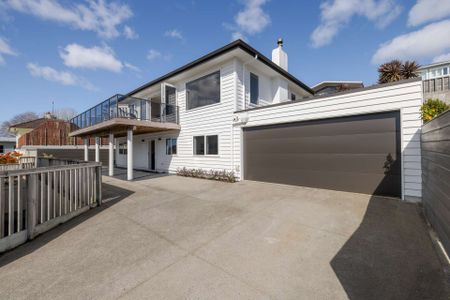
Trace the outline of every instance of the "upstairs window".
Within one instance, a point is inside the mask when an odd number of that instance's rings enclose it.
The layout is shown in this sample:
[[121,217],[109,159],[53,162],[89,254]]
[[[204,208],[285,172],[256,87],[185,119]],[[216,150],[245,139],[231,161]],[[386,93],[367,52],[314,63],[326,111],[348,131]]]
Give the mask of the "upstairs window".
[[293,93],[291,93],[291,97],[290,97],[292,101],[295,101],[296,99],[296,95]]
[[259,80],[258,76],[252,73],[250,73],[250,103],[255,104],[255,105],[258,104],[259,94]]
[[220,102],[220,71],[218,71],[200,78],[190,82],[186,83],[186,94],[187,92],[186,100],[187,98],[186,108],[187,110],[208,105],[214,104]]

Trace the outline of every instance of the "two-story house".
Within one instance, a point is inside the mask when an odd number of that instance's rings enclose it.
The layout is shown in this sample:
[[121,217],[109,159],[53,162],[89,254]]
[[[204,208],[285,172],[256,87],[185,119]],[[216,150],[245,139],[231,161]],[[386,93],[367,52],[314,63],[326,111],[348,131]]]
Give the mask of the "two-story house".
[[124,95],[116,95],[82,113],[71,120],[72,131],[70,135],[85,138],[85,153],[87,161],[88,137],[109,137],[109,175],[113,175],[115,166],[127,168],[127,178],[132,181],[134,169],[173,173],[179,168],[233,171],[239,180],[245,179],[393,196],[414,200],[421,196],[420,157],[420,106],[422,102],[422,85],[420,79],[338,92],[330,95],[314,95],[314,91],[288,72],[288,58],[280,39],[270,59],[241,40],[237,40],[142,86]]
[[438,99],[447,103],[450,104],[450,61],[444,61],[420,67],[419,72],[422,78],[423,82],[423,91],[425,100],[430,98],[434,99]]

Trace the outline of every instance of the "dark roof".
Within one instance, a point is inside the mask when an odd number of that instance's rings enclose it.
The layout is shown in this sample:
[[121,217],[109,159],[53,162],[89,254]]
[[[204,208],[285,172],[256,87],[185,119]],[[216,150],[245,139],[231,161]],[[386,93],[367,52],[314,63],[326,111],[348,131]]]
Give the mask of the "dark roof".
[[40,118],[15,124],[8,126],[11,128],[28,128],[32,129],[37,127],[41,125],[43,123],[47,121],[54,122],[67,122],[67,121],[59,119],[47,118]]
[[283,69],[245,42],[239,39],[218,49],[171,72],[145,84],[132,91],[124,96],[131,96],[136,93],[144,89],[153,85],[161,82],[171,77],[202,64],[221,55],[234,49],[238,48],[246,52],[252,56],[257,56],[257,59],[275,71],[282,75],[296,84],[300,86],[308,92],[314,94],[313,90],[306,85],[291,74]]

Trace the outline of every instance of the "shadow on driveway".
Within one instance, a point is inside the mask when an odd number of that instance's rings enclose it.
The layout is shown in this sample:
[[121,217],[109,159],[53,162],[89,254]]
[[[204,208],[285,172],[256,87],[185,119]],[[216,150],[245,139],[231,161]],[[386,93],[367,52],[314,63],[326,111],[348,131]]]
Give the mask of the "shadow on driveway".
[[448,275],[444,271],[440,260],[430,240],[426,223],[420,206],[413,204],[406,204],[399,201],[373,196],[370,201],[362,223],[332,260],[330,264],[350,299],[449,299],[450,292]]
[[37,250],[66,232],[71,229],[91,218],[134,193],[133,191],[132,191],[108,184],[102,182],[102,193],[103,203],[101,206],[93,208],[82,214],[72,219],[65,223],[58,226],[53,229],[42,234],[31,241],[29,241],[24,244],[5,253],[0,256],[0,268]]

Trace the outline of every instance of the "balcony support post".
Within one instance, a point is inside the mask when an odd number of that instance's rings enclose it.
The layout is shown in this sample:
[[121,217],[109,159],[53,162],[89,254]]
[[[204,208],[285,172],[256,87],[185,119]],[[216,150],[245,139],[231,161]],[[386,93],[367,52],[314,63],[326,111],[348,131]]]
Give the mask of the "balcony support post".
[[89,160],[88,151],[89,143],[89,139],[88,137],[84,137],[84,160],[87,161]]
[[100,137],[95,137],[95,160],[96,162],[100,162]]
[[131,128],[127,129],[127,180],[133,180],[133,130],[134,129]]
[[109,165],[109,176],[114,176],[114,135],[115,134],[111,133],[109,135],[109,157],[108,161]]

